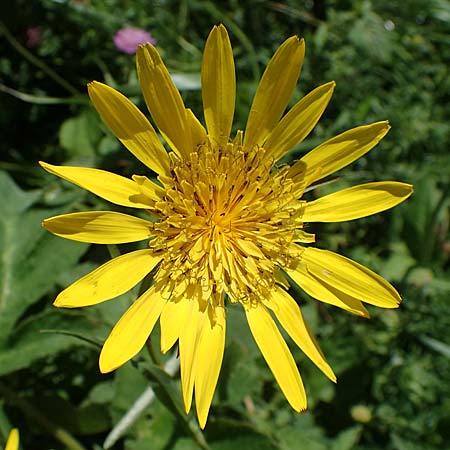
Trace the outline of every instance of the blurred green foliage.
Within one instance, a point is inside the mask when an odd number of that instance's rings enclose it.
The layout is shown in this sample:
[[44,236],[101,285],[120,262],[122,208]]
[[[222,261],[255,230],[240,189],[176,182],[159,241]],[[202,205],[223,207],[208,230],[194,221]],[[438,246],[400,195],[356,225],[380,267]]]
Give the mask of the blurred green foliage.
[[[235,53],[238,87],[235,127],[242,130],[261,71],[276,48],[286,38],[296,33],[306,39],[307,55],[293,102],[324,81],[335,80],[338,86],[326,113],[310,137],[288,155],[287,163],[329,137],[357,125],[389,118],[393,130],[372,152],[343,171],[338,182],[321,188],[318,194],[359,182],[393,178],[414,184],[416,193],[409,201],[389,212],[350,223],[315,226],[321,247],[336,250],[374,269],[397,286],[405,300],[399,311],[371,309],[370,322],[309,299],[301,292],[295,294],[339,379],[334,386],[292,346],[308,391],[309,411],[299,415],[291,411],[250,337],[243,315],[237,309],[230,309],[226,355],[205,436],[211,449],[414,450],[450,448],[450,281],[449,270],[450,116],[448,107],[450,88],[450,4],[447,0],[363,1],[359,0],[247,1],[213,2],[209,0],[42,0],[36,1],[16,0],[2,11],[0,27],[0,125],[2,132],[0,150],[0,447],[12,424],[20,429],[24,449],[102,448],[103,440],[151,384],[158,397],[111,448],[133,450],[198,449],[193,413],[183,422],[174,412],[180,405],[179,383],[151,366],[144,354],[111,375],[100,375],[97,367],[98,347],[134,296],[125,296],[105,304],[74,311],[54,310],[50,304],[58,291],[109,258],[105,248],[66,241],[47,234],[40,226],[41,219],[65,212],[102,207],[102,201],[42,171],[36,161],[90,165],[128,175],[144,171],[103,125],[87,99],[85,85],[93,79],[106,82],[130,96],[145,111],[135,74],[134,57],[117,52],[111,36],[126,23],[149,30],[190,107],[200,116],[201,106],[198,78],[204,41],[213,24],[221,22],[228,28]],[[40,42],[34,46],[27,40],[27,28],[40,27]]]

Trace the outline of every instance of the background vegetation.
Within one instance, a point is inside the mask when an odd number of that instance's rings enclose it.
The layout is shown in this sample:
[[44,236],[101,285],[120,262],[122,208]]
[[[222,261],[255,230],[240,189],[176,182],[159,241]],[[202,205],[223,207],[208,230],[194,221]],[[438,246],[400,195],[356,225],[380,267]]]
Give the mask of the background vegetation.
[[[105,246],[90,246],[53,237],[39,226],[43,218],[70,211],[111,207],[78,188],[45,173],[37,164],[38,159],[57,164],[87,165],[129,175],[143,170],[108,132],[87,100],[85,84],[93,79],[104,81],[126,93],[145,111],[135,76],[134,57],[118,52],[111,36],[126,24],[150,30],[187,103],[200,116],[201,106],[198,77],[204,40],[213,24],[221,22],[227,26],[234,48],[238,81],[236,128],[243,129],[256,84],[269,57],[284,39],[296,33],[307,40],[307,56],[293,102],[324,81],[335,80],[338,85],[329,107],[311,136],[288,156],[290,161],[325,139],[354,126],[388,118],[394,128],[373,152],[343,171],[339,181],[318,193],[361,182],[391,178],[415,184],[415,194],[409,201],[390,212],[343,224],[315,226],[320,247],[336,250],[373,268],[395,284],[405,298],[400,310],[370,309],[372,320],[360,319],[330,306],[319,304],[298,291],[296,296],[338,377],[338,385],[332,384],[293,347],[309,396],[309,410],[299,416],[289,408],[249,335],[241,312],[231,308],[225,361],[204,438],[212,450],[244,449],[323,450],[375,449],[416,450],[450,448],[450,285],[449,268],[450,112],[450,2],[446,0],[365,1],[353,0],[260,1],[158,0],[15,0],[8,9],[3,8],[0,29],[0,194],[0,447],[12,425],[20,429],[23,449],[101,449],[107,436],[150,384],[156,388],[157,397],[116,441],[109,436],[110,448],[133,450],[188,450],[206,446],[198,435],[193,414],[184,420],[176,412],[181,398],[177,379],[166,376],[143,355],[110,375],[100,375],[97,365],[99,346],[134,295],[80,310],[56,310],[50,305],[57,293],[75,279],[110,258]],[[29,27],[40,27],[39,43],[30,42]]]

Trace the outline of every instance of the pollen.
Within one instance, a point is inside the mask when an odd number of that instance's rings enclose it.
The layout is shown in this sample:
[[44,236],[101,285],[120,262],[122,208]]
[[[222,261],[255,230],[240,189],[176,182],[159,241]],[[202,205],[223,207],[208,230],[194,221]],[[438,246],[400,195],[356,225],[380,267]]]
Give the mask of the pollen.
[[171,177],[161,179],[166,187],[166,196],[155,205],[156,213],[164,217],[155,227],[155,237],[149,246],[165,255],[155,279],[164,286],[173,285],[173,290],[178,296],[195,295],[199,301],[210,302],[213,293],[226,293],[231,302],[255,302],[267,295],[273,287],[280,266],[294,266],[298,254],[291,253],[292,243],[297,240],[303,227],[302,216],[303,201],[296,200],[293,180],[288,177],[289,167],[282,167],[275,171],[271,170],[274,162],[267,159],[264,148],[256,147],[246,151],[240,143],[230,143],[222,147],[212,144],[208,139],[191,153],[187,159],[182,159],[171,152]]

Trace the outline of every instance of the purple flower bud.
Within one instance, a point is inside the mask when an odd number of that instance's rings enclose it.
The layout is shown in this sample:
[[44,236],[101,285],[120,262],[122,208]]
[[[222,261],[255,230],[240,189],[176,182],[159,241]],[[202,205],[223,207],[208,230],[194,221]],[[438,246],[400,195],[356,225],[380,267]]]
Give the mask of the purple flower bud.
[[136,53],[137,47],[140,44],[150,43],[155,46],[156,40],[152,37],[150,33],[142,29],[127,26],[117,31],[113,37],[113,41],[117,49],[122,52],[131,55]]

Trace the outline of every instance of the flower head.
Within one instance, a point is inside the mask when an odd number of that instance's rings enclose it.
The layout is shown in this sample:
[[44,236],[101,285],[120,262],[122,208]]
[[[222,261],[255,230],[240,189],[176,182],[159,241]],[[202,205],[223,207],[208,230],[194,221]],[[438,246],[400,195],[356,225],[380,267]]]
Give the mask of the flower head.
[[15,429],[12,429],[9,435],[8,439],[6,443],[5,450],[18,450],[19,446],[19,434],[18,430],[14,428]]
[[288,292],[289,283],[294,282],[314,298],[367,318],[368,313],[361,301],[385,308],[396,308],[402,300],[395,289],[380,276],[346,257],[313,247],[314,235],[305,231],[305,222],[338,222],[367,216],[395,206],[411,194],[412,186],[397,182],[375,182],[351,187],[310,202],[301,199],[305,189],[332,173],[346,166],[373,148],[390,129],[386,121],[351,129],[321,144],[292,165],[276,166],[277,161],[309,134],[327,106],[335,85],[333,81],[316,88],[282,116],[299,76],[304,54],[304,41],[292,36],[282,44],[270,61],[256,91],[245,130],[230,140],[235,103],[235,70],[230,40],[224,26],[213,27],[206,43],[202,65],[202,95],[206,127],[187,109],[156,49],[150,43],[137,49],[137,66],[141,87],[151,116],[171,150],[167,154],[149,121],[132,102],[115,90],[97,81],[89,85],[89,95],[101,117],[128,150],[158,175],[158,183],[141,174],[129,179],[97,169],[53,166],[42,162],[45,169],[116,204],[146,211],[158,220],[151,221],[115,212],[101,211],[73,213],[44,220],[44,226],[55,235],[84,242],[99,243],[119,243],[148,240],[147,248],[116,257],[71,285],[58,295],[55,306],[77,307],[95,304],[115,297],[128,291],[152,271],[154,284],[136,300],[116,325],[105,343],[100,356],[101,372],[114,370],[139,352],[159,318],[161,329],[161,350],[166,353],[178,340],[180,355],[182,389],[185,408],[189,412],[194,390],[199,422],[204,427],[219,374],[225,345],[226,305],[239,305],[243,308],[252,334],[281,389],[294,409],[300,411],[306,408],[306,395],[295,361],[273,317],[327,377],[335,382],[335,376],[303,318],[300,307]]
[[118,50],[131,55],[136,53],[137,48],[139,44],[144,44],[149,43],[155,46],[156,42],[149,32],[139,28],[131,27],[127,26],[117,31],[114,36],[113,39],[114,44]]

